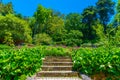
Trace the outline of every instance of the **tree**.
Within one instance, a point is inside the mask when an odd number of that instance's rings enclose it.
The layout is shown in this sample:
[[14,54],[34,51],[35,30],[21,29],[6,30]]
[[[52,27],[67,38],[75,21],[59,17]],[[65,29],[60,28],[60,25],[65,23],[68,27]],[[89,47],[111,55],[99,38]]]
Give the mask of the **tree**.
[[52,43],[52,39],[49,35],[45,33],[40,33],[42,34],[36,34],[34,37],[34,43],[38,45],[42,44],[45,45],[50,45]]
[[4,16],[7,14],[13,14],[14,12],[12,2],[10,2],[6,4],[0,3],[0,7],[1,9],[0,10],[0,14]]
[[81,20],[82,18],[80,14],[76,13],[71,13],[67,15],[65,21],[65,29],[69,31],[72,30],[80,30],[81,28]]
[[32,30],[34,30],[33,33],[34,31],[33,35],[40,33],[42,33],[45,26],[46,21],[51,17],[51,15],[52,11],[49,9],[45,8],[41,5],[38,5],[37,11],[34,13],[35,21],[34,29]]
[[114,7],[115,3],[111,0],[98,0],[97,4],[96,2],[96,7],[98,11],[98,17],[101,23],[102,25],[103,23],[104,29],[104,33],[106,33],[107,27],[108,22],[109,22],[111,17],[114,13]]
[[58,42],[61,41],[62,41],[64,34],[65,29],[64,28],[64,22],[62,18],[57,16],[54,16],[54,15],[50,18],[49,19],[45,25],[46,25],[44,29],[44,33],[45,32],[50,35],[53,39],[53,40]]
[[14,40],[13,42],[12,34],[11,33],[6,31],[5,34],[4,38],[4,42],[2,42],[10,46],[14,46]]
[[52,14],[53,16],[57,16],[63,19],[65,18],[65,15],[58,11],[52,10]]
[[86,7],[82,13],[82,30],[84,37],[83,35],[84,38],[82,39],[87,40],[95,40],[96,36],[96,33],[94,29],[93,28],[93,24],[94,26],[97,20],[98,22],[97,15],[97,9],[93,6],[89,6],[87,9]]
[[113,29],[114,27],[114,35],[111,35],[115,37],[114,38],[113,42],[120,45],[120,0],[118,0],[116,8],[116,14],[112,23],[113,28],[112,26]]
[[120,0],[118,0],[116,8],[116,12],[119,13],[120,13]]
[[3,38],[7,38],[5,36],[7,35],[4,33],[8,32],[9,32],[9,34],[7,33],[8,35],[6,36],[9,36],[12,40],[13,38],[13,40],[15,44],[19,44],[25,42],[31,42],[32,40],[31,35],[31,31],[27,22],[23,20],[18,18],[11,14],[9,14],[5,16],[0,16],[0,41],[3,42],[4,42],[5,39]]
[[29,25],[32,31],[32,39],[35,35],[36,34],[38,33],[36,32],[35,32],[37,28],[35,24],[36,24],[36,20],[35,17],[30,17],[28,23],[29,21]]
[[82,42],[82,38],[83,36],[82,32],[81,32],[78,30],[72,30],[64,36],[67,36],[65,37],[64,44],[68,46],[80,46]]
[[99,23],[101,22],[96,22],[96,25],[93,25],[93,29],[97,32],[95,32],[98,38],[97,40],[100,42],[102,42],[106,40],[104,32],[104,28],[102,24]]
[[119,24],[117,31],[116,30],[115,40],[113,41],[116,41],[117,45],[119,45],[120,47],[120,26]]
[[102,41],[109,50],[111,46],[112,47],[115,46],[113,47],[120,45],[120,0],[118,0],[118,2],[116,8],[116,13],[114,18],[112,22],[108,24],[109,28],[108,27],[105,35],[103,32],[104,27],[103,29],[101,25],[95,26],[99,28],[96,28],[96,32],[99,36],[101,41],[101,43]]
[[116,8],[116,13],[114,17],[114,19],[111,23],[114,28],[119,26],[120,24],[120,0],[118,0]]
[[46,33],[50,35],[53,39],[55,41],[61,41],[62,39],[62,35],[64,34],[62,34],[64,31],[64,22],[62,18],[63,18],[61,14],[62,13],[58,13],[50,9],[44,8],[43,6],[39,5],[36,12],[35,11],[34,17],[30,19],[30,25],[32,29],[33,35],[34,36],[36,34],[42,33]]
[[15,16],[21,19],[23,19],[23,15],[19,13],[15,13]]

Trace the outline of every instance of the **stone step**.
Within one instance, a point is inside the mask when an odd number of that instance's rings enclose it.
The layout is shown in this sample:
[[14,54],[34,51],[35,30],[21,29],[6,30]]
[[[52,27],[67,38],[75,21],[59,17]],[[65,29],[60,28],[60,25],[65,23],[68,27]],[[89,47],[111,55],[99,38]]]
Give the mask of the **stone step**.
[[[37,79],[38,77],[43,78],[41,77],[45,78],[49,77],[50,78],[54,78],[63,77],[63,79],[63,80],[67,80],[65,79],[64,78],[64,77],[68,77],[68,80],[70,80],[69,77],[75,77],[79,78],[79,73],[74,71],[72,71],[72,65],[73,67],[72,59],[69,57],[54,57],[50,56],[49,58],[48,56],[43,59],[42,71],[37,73],[36,75]],[[53,79],[56,80],[58,79]],[[75,79],[70,79],[73,80]]]
[[78,74],[78,72],[70,71],[43,71],[39,72],[35,75],[38,77],[79,77]]
[[62,61],[67,62],[72,62],[72,59],[62,59],[52,58],[46,59],[46,58],[42,61],[47,62],[64,62]]
[[49,56],[45,57],[46,61],[48,59],[63,59],[61,60],[66,59],[72,59],[69,57],[58,57]]
[[42,66],[42,71],[72,71],[72,66]]
[[[39,77],[35,78],[35,80],[83,80],[81,78],[75,77]],[[31,80],[32,80],[32,79],[31,78]]]
[[74,64],[71,62],[43,62],[43,66],[72,66]]

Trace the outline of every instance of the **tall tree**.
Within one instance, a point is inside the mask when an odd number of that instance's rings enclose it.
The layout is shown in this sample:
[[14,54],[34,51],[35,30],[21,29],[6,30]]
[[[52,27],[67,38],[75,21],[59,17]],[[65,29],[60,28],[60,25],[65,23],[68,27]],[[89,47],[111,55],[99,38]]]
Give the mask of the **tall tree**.
[[41,5],[38,5],[37,11],[34,13],[35,20],[34,31],[33,30],[34,34],[33,32],[34,35],[38,33],[42,33],[46,22],[51,16],[52,11],[51,10],[46,8]]
[[112,23],[114,27],[113,27],[115,31],[114,32],[115,36],[114,34],[114,39],[116,40],[113,40],[114,42],[120,45],[120,0],[118,0],[116,8],[116,14]]
[[67,15],[65,21],[65,27],[68,31],[73,30],[80,30],[81,28],[81,24],[82,16],[80,14],[76,13],[71,13]]
[[44,32],[45,32],[50,35],[53,39],[55,41],[62,41],[64,34],[65,29],[64,28],[64,20],[62,18],[55,15],[52,15],[51,19],[50,17],[49,19],[45,25],[46,25],[44,28]]
[[58,11],[52,10],[52,14],[53,16],[57,16],[64,19],[65,15]]
[[114,25],[111,25],[115,27],[120,26],[120,0],[118,0],[116,8],[116,13],[114,19],[112,23]]
[[82,17],[82,23],[83,25],[82,30],[84,37],[85,40],[94,40],[96,37],[95,30],[94,32],[93,25],[95,25],[95,23],[97,20],[97,10],[94,6],[90,6],[87,8],[85,8],[82,14],[83,19]]
[[97,1],[96,5],[98,12],[98,16],[101,23],[102,24],[104,25],[104,33],[106,33],[107,27],[108,22],[109,22],[111,17],[114,13],[114,8],[115,2],[114,2],[111,0],[98,0],[98,3]]
[[119,13],[120,13],[120,0],[118,0],[116,8],[116,12]]
[[5,38],[9,37],[8,38],[12,37],[14,42],[17,44],[24,42],[29,42],[30,40],[30,43],[32,39],[31,36],[31,29],[29,27],[28,23],[24,20],[20,19],[16,17],[12,14],[8,14],[5,16],[1,16],[0,14],[0,42],[4,42],[4,38]]
[[14,12],[12,2],[10,2],[6,4],[0,3],[0,14],[5,16],[7,14],[13,14]]

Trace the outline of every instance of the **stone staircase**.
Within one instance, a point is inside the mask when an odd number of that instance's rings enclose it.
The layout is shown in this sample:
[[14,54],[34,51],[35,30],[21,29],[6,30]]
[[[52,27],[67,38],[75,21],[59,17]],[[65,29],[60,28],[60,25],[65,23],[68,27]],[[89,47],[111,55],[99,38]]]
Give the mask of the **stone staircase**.
[[35,80],[81,80],[79,77],[79,73],[75,71],[72,70],[73,62],[72,64],[72,59],[69,57],[46,57],[43,61],[42,70],[43,71],[41,71],[36,74],[36,78],[38,78]]

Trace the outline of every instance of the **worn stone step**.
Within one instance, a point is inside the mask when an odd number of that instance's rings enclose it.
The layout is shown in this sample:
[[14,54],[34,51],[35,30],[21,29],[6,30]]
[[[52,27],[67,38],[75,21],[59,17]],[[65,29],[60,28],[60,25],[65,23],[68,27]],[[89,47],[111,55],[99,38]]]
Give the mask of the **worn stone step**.
[[35,75],[38,77],[79,77],[78,74],[78,72],[70,71],[42,71],[38,73]]
[[42,71],[72,71],[72,66],[42,66]]
[[71,62],[43,62],[43,65],[46,66],[72,66],[74,64]]
[[[81,78],[75,77],[39,77],[35,78],[35,80],[83,80]],[[32,79],[31,78],[31,80],[32,80]]]
[[62,59],[53,58],[49,59],[45,59],[42,61],[47,62],[64,62],[62,61],[67,62],[72,62],[72,59]]
[[45,59],[72,59],[69,57],[58,57],[49,56],[45,57]]

